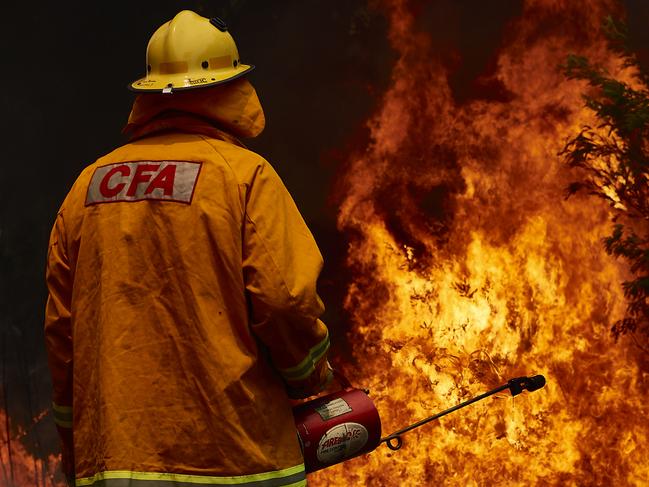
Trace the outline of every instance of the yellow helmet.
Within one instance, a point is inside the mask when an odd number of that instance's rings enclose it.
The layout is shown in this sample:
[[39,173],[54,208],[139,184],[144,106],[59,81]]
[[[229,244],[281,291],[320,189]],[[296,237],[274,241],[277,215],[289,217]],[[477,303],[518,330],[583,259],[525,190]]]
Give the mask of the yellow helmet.
[[177,91],[212,86],[235,79],[251,71],[255,66],[241,64],[237,48],[234,40],[227,30],[226,24],[219,18],[208,19],[188,10],[183,10],[170,21],[159,27],[149,40],[146,53],[147,69],[146,76],[131,83],[128,88],[137,92],[155,92],[170,93]]

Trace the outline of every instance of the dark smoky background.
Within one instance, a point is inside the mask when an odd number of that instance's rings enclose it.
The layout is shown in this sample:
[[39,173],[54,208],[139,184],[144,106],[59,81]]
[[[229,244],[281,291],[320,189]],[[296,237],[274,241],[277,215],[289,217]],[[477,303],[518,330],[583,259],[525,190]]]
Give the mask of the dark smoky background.
[[[154,1],[136,2],[15,2],[3,7],[0,41],[2,48],[2,133],[0,182],[0,408],[8,413],[12,425],[9,434],[40,459],[57,450],[56,434],[50,414],[37,421],[33,419],[50,406],[50,387],[42,330],[45,299],[44,270],[49,231],[59,205],[82,168],[124,142],[121,132],[134,97],[126,88],[127,83],[144,74],[146,42],[155,29],[183,9],[191,9],[207,17],[220,16],[228,23],[244,62],[257,65],[251,76],[265,110],[268,125],[262,135],[246,143],[275,165],[319,243],[326,262],[319,288],[328,308],[325,319],[332,329],[335,354],[349,361],[351,345],[345,341],[345,321],[342,305],[347,277],[344,267],[345,236],[336,231],[335,220],[337,211],[336,176],[351,153],[361,150],[369,138],[365,123],[381,101],[381,95],[388,86],[395,57],[387,38],[387,20],[374,0],[306,0]],[[449,81],[458,104],[483,96],[488,88],[476,81],[492,67],[507,23],[521,13],[523,1],[430,0],[413,2],[420,7],[419,29],[429,32],[449,70]],[[644,63],[649,60],[649,1],[629,0],[624,2],[633,40]]]

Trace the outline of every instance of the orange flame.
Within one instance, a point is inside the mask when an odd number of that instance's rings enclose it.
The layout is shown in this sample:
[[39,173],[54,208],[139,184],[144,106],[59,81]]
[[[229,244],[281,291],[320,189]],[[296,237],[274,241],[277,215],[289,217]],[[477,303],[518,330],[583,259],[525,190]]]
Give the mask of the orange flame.
[[[38,487],[64,487],[66,484],[60,471],[60,456],[49,455],[46,459],[39,458],[28,452],[19,440],[27,434],[25,430],[19,428],[16,434],[10,434],[12,428],[4,411],[0,408],[0,422],[2,426],[0,436],[0,486],[13,487],[33,486]],[[39,421],[48,413],[46,411],[34,418],[35,422]],[[10,425],[6,429],[4,425]]]
[[610,230],[608,209],[594,200],[576,197],[564,201],[565,189],[572,177],[557,156],[567,139],[586,124],[597,124],[579,97],[585,86],[565,80],[558,66],[570,52],[578,52],[624,76],[620,62],[608,50],[598,31],[601,21],[614,7],[610,1],[527,0],[520,18],[509,26],[494,76],[486,81],[499,88],[498,100],[474,100],[458,106],[427,34],[416,30],[415,16],[407,0],[390,0],[383,3],[390,23],[389,40],[399,56],[380,109],[370,121],[371,143],[351,160],[344,178],[345,196],[339,215],[339,228],[350,235],[348,264],[355,274],[344,303],[352,318],[350,337],[357,365],[347,367],[355,382],[369,388],[382,418],[384,435],[521,375],[545,374],[549,384],[542,390],[512,398],[507,394],[475,405],[405,435],[403,449],[394,453],[385,448],[310,476],[312,485],[591,485],[649,484],[646,362],[641,369],[639,352],[627,343],[613,343],[608,325],[622,315],[625,305],[621,287],[626,272],[602,250],[601,238]]

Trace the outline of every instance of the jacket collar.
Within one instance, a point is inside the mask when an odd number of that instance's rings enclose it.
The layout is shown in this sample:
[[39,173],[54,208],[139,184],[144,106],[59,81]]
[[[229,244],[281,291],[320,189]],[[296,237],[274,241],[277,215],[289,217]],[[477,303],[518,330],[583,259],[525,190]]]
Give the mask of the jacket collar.
[[245,147],[245,145],[236,137],[214,125],[212,121],[193,114],[180,112],[165,112],[155,117],[144,124],[132,127],[126,127],[123,132],[127,135],[129,142],[166,132],[178,132],[199,134],[218,139],[224,140],[238,146]]
[[131,141],[164,131],[176,131],[197,133],[226,140],[243,146],[237,137],[255,137],[262,131],[265,125],[264,113],[255,90],[246,79],[240,79],[219,86],[166,94],[141,94],[136,97],[127,124],[122,131]]

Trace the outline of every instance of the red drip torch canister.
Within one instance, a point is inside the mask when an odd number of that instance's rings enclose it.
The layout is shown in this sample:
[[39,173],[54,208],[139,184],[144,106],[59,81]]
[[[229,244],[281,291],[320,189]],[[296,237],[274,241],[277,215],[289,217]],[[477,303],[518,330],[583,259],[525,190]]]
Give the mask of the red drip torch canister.
[[304,457],[306,472],[310,473],[330,466],[371,451],[379,445],[381,436],[381,424],[378,412],[374,404],[365,391],[349,387],[331,394],[313,400],[295,407],[293,413]]

